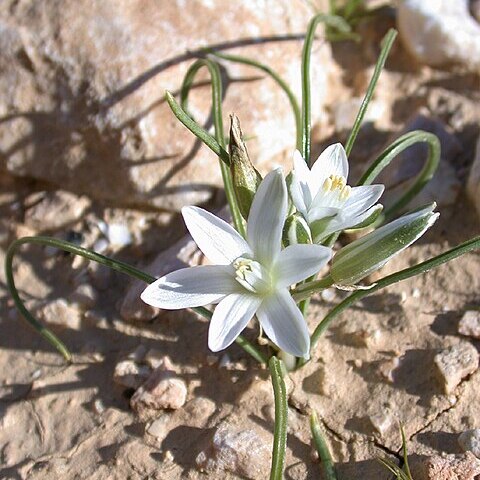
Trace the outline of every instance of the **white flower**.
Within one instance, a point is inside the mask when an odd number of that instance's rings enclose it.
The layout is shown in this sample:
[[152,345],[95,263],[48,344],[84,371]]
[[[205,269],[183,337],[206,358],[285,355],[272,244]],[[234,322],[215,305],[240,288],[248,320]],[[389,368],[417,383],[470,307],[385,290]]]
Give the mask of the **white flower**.
[[275,170],[267,175],[260,185],[253,201],[248,219],[246,240],[227,223],[210,213],[198,207],[184,207],[182,211],[187,228],[200,249],[214,265],[198,266],[175,271],[157,280],[146,288],[140,297],[148,304],[165,309],[178,309],[218,303],[210,322],[208,344],[211,351],[219,351],[229,346],[246,326],[255,314],[268,337],[281,349],[293,355],[307,357],[309,353],[310,339],[305,319],[290,294],[288,287],[318,272],[331,259],[331,249],[318,245],[291,245],[281,251],[282,231],[288,208],[286,184],[281,171]]
[[382,267],[393,257],[408,247],[424,234],[435,222],[440,214],[433,212],[437,204],[433,203],[418,210],[409,213],[381,227],[349,244],[340,250],[334,257],[330,274],[337,284],[344,285],[352,285]]
[[319,242],[332,233],[352,227],[361,223],[370,217],[380,206],[375,204],[384,191],[384,185],[375,185],[351,187],[347,184],[349,167],[346,153],[341,144],[337,143],[326,148],[315,162],[310,170],[298,150],[294,155],[294,167],[290,189],[292,200],[296,208],[304,217],[310,226],[315,242]]

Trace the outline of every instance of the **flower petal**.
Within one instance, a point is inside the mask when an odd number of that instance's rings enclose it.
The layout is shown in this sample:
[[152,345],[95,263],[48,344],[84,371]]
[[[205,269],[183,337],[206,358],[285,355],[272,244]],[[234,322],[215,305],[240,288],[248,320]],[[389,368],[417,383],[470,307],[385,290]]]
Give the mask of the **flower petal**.
[[346,216],[353,217],[357,216],[368,209],[377,202],[383,193],[385,188],[381,183],[377,185],[359,186],[352,188],[351,192],[342,209],[345,213]]
[[347,179],[349,171],[348,159],[345,151],[343,147],[339,142],[335,144],[331,145],[324,150],[312,166],[312,177],[318,180],[318,185],[317,192],[324,180],[331,175],[337,175],[342,176]]
[[221,301],[215,309],[210,324],[209,330],[208,343],[210,350],[216,352],[226,348],[232,343],[246,326],[253,316],[260,305],[262,301],[260,297],[253,295],[241,293],[235,293],[228,296]]
[[274,270],[274,274],[277,280],[276,284],[278,288],[284,288],[303,280],[315,274],[329,261],[332,256],[332,250],[327,247],[319,245],[301,244],[298,244],[289,246],[280,252]]
[[308,358],[310,346],[310,338],[306,322],[302,314],[287,289],[280,289],[272,295],[264,300],[257,312],[257,316],[267,336],[280,348],[286,352],[298,357],[303,357]]
[[271,264],[280,251],[283,227],[285,222],[288,205],[287,198],[287,193],[285,180],[280,169],[276,169],[268,174],[261,183],[257,191],[252,204],[248,220],[247,231],[248,243],[252,247],[255,259],[258,261],[266,268]]
[[[308,209],[310,206],[311,200],[311,196],[308,187],[302,188],[298,174],[293,170],[292,174],[290,186],[290,193],[293,203],[298,211],[306,218],[308,213]],[[307,189],[308,194],[304,193]]]
[[226,222],[207,211],[198,207],[191,206],[182,208],[182,213],[187,227],[196,244],[209,260],[213,263],[221,265],[226,265],[231,264],[236,258],[253,253],[248,244],[234,228]]
[[141,299],[147,304],[164,309],[177,309],[202,306],[212,303],[216,303],[229,294],[240,291],[242,288],[233,276],[234,272],[232,266],[207,265],[181,269],[165,275],[148,286],[141,295]]
[[312,179],[312,175],[310,170],[307,164],[298,150],[295,150],[293,158],[293,162],[294,166],[293,173],[296,177],[301,189],[303,196],[308,207],[314,197],[315,193],[311,188]]

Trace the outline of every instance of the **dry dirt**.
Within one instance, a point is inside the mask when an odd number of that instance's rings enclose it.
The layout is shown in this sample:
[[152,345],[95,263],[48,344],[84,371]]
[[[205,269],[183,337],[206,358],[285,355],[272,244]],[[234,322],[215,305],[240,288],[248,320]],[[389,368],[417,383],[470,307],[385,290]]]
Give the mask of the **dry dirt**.
[[[207,322],[191,313],[162,313],[149,322],[126,322],[119,317],[119,305],[128,290],[130,281],[121,275],[90,267],[66,254],[30,246],[17,257],[15,273],[19,289],[30,308],[41,310],[61,297],[78,313],[51,326],[74,353],[74,362],[67,366],[56,352],[21,320],[8,296],[2,273],[0,324],[0,470],[1,479],[189,479],[268,478],[273,425],[272,391],[267,370],[261,368],[236,345],[216,356],[207,351]],[[341,479],[389,479],[388,473],[375,461],[378,456],[398,457],[400,442],[398,422],[404,423],[411,455],[462,454],[457,434],[480,426],[478,406],[480,371],[466,375],[449,394],[435,370],[434,356],[452,346],[468,343],[479,349],[480,341],[458,334],[458,322],[467,308],[480,305],[480,255],[477,251],[429,273],[374,294],[340,315],[320,342],[310,363],[291,375],[288,449],[286,479],[320,479],[320,466],[313,456],[307,416],[313,407],[323,421]],[[390,137],[423,107],[429,115],[440,120],[459,147],[446,161],[459,187],[452,202],[440,185],[436,188],[442,216],[433,229],[407,251],[386,266],[381,275],[418,263],[478,234],[480,225],[474,208],[465,196],[464,187],[479,129],[478,78],[459,69],[444,71],[420,67],[397,45],[380,84],[377,102],[385,107],[387,121],[366,125],[352,154],[353,169],[357,174]],[[131,244],[121,248],[107,247],[106,253],[144,267],[159,253],[184,235],[184,228],[176,214],[120,209],[93,201],[79,217],[69,211],[63,224],[54,228],[34,222],[33,208],[39,208],[45,197],[32,197],[33,192],[54,190],[56,186],[3,176],[1,184],[1,261],[9,241],[15,237],[40,231],[98,246],[98,221],[126,222],[134,236]],[[129,400],[135,390],[118,384],[113,379],[115,365],[134,351],[139,356],[152,348],[171,359],[175,375],[188,386],[185,406],[140,417],[130,409]],[[379,26],[361,45],[343,44],[334,45],[334,57],[343,71],[341,90],[355,97],[363,94],[375,53],[371,51],[385,29]],[[345,295],[342,291],[314,299],[308,321],[312,330],[329,308]],[[316,150],[335,140],[345,140],[345,132],[336,130],[334,112],[329,112],[330,128],[316,134]],[[87,300],[78,301],[73,292],[80,285],[91,287]],[[253,340],[257,331],[252,326],[245,334]],[[215,210],[223,204],[220,198],[208,206]]]

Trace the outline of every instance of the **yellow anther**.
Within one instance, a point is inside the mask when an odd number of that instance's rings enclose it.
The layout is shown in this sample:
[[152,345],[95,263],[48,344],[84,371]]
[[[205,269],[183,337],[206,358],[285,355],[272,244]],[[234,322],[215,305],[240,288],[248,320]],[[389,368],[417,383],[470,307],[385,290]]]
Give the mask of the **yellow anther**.
[[326,178],[323,184],[323,190],[326,192],[330,191],[332,188],[332,181],[331,177],[327,177],[329,178]]
[[337,190],[337,191],[342,192],[347,185],[346,184],[346,178],[340,175],[335,175],[331,174],[327,179],[326,178],[323,184],[323,190],[326,192]]
[[347,200],[351,193],[351,187],[347,185],[343,187],[340,193],[340,199],[343,200]]

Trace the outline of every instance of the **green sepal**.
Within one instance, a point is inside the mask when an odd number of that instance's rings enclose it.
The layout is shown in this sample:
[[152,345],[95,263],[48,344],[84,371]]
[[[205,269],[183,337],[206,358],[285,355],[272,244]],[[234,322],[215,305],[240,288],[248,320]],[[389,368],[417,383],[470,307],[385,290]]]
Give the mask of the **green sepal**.
[[288,217],[285,223],[283,231],[283,242],[285,246],[296,244],[312,244],[312,236],[308,224],[305,220],[302,215],[298,213],[294,213]]

